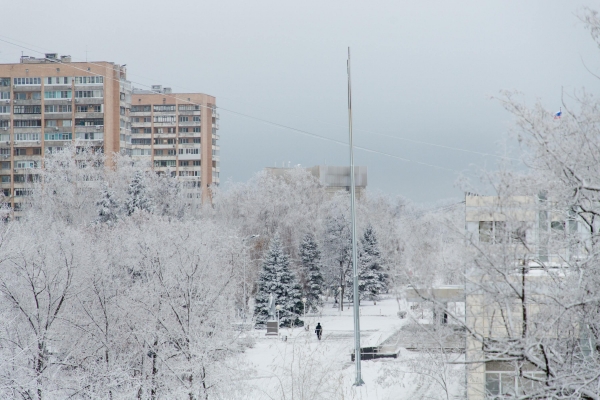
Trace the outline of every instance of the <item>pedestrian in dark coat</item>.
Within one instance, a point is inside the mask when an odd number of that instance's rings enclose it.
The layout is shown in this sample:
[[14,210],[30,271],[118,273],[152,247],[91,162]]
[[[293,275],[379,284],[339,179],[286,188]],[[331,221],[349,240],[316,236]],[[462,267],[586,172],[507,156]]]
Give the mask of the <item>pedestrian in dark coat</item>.
[[321,340],[322,333],[322,329],[323,330],[321,325],[320,322],[319,322],[316,327],[315,333],[317,334],[318,340]]

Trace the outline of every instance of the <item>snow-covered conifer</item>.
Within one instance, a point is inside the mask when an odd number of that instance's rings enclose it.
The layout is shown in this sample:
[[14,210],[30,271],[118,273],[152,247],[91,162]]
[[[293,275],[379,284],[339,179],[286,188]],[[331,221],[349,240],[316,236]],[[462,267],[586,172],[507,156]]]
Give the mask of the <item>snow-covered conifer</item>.
[[317,313],[319,307],[323,307],[323,302],[321,298],[323,294],[323,286],[324,280],[322,274],[321,253],[318,248],[313,233],[306,234],[300,247],[299,253],[301,260],[303,273],[305,277],[304,288],[304,293],[307,300],[306,305],[307,309]]
[[132,181],[129,186],[128,193],[128,197],[125,204],[128,215],[132,215],[134,212],[144,210],[142,211],[152,212],[153,208],[152,200],[151,199],[146,186],[144,174],[142,171],[138,170],[135,174]]
[[118,217],[118,213],[119,205],[115,197],[115,193],[107,186],[109,185],[105,183],[100,193],[100,198],[96,204],[98,208],[98,217],[96,221],[100,223],[113,223],[117,221]]
[[269,299],[271,292],[276,300],[275,304],[281,306],[281,310],[279,312],[280,326],[302,326],[303,322],[297,317],[302,313],[301,288],[294,275],[290,270],[288,256],[284,253],[279,236],[275,235],[264,257],[262,269],[259,278],[254,311],[257,326],[263,326],[268,319],[269,313]]
[[387,290],[387,282],[388,276],[385,271],[376,236],[372,226],[368,226],[365,231],[361,240],[361,249],[359,263],[359,290],[361,299],[369,299],[375,301],[378,299],[379,295]]

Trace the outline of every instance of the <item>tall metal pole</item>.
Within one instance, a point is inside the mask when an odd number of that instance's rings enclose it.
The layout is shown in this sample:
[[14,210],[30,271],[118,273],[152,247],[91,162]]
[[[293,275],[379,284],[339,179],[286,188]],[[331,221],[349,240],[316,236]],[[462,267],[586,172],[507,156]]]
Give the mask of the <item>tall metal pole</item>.
[[355,352],[355,356],[356,376],[355,385],[359,386],[364,383],[361,376],[360,330],[358,278],[357,248],[356,237],[355,191],[355,181],[353,149],[352,116],[351,90],[350,48],[348,46],[348,59],[347,63],[348,83],[348,106],[349,128],[350,167],[350,178],[351,188],[350,192],[351,204],[351,223],[352,245],[353,282],[353,301]]

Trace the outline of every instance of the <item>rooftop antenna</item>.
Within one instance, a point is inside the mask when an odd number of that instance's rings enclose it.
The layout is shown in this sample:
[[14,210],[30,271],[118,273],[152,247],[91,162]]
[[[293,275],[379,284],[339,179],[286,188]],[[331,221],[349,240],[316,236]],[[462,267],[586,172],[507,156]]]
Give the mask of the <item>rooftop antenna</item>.
[[352,245],[353,284],[353,304],[355,351],[354,350],[355,359],[356,375],[355,386],[361,386],[364,382],[361,377],[361,362],[360,329],[358,278],[357,248],[356,237],[356,224],[355,201],[355,182],[353,148],[352,118],[351,89],[351,78],[350,47],[348,47],[347,73],[348,77],[348,107],[349,129],[350,168],[350,178],[351,188],[350,192],[351,206],[351,223]]

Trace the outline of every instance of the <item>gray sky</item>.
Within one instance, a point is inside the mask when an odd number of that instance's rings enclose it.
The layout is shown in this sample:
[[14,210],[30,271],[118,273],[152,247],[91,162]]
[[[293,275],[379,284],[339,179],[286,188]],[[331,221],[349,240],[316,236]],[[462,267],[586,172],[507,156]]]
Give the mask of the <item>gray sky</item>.
[[[600,7],[598,3],[575,0],[481,1],[314,1],[292,2],[273,1],[111,0],[90,4],[77,1],[27,1],[1,0],[4,19],[0,39],[10,39],[37,50],[73,55],[74,61],[85,61],[87,48],[89,61],[104,60],[127,64],[129,80],[143,84],[161,84],[177,91],[198,91],[216,96],[220,107],[347,142],[346,51],[351,46],[352,60],[355,144],[415,161],[411,162],[356,150],[356,164],[369,166],[369,188],[425,202],[462,195],[454,184],[459,173],[473,171],[478,167],[493,168],[497,159],[398,139],[404,138],[498,155],[512,119],[497,102],[488,98],[503,89],[519,89],[533,102],[537,97],[552,111],[560,106],[561,86],[568,93],[584,86],[594,92],[600,83],[585,70],[581,57],[594,72],[600,71],[600,53],[575,15],[586,5]],[[221,110],[221,180],[244,181],[264,167],[290,161],[292,165],[347,164],[348,148]],[[17,62],[22,50],[29,56],[38,54],[0,42],[0,63]],[[444,167],[433,168],[416,162]]]

